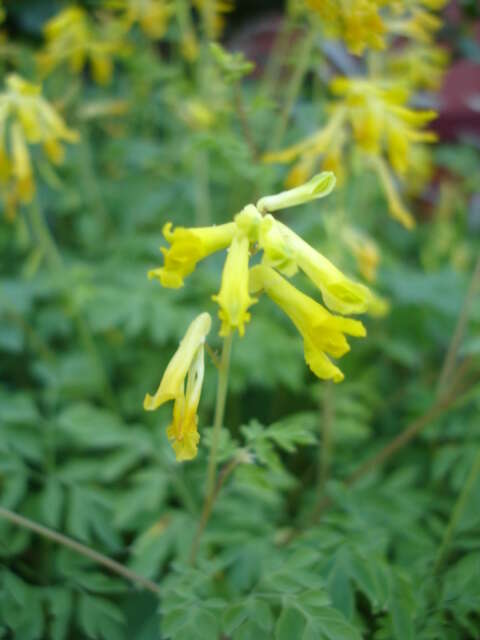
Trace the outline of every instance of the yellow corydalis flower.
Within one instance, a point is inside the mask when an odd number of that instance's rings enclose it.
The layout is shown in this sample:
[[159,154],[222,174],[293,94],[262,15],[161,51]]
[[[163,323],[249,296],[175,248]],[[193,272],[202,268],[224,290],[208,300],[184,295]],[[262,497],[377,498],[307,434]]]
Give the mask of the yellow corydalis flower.
[[221,287],[218,295],[211,298],[220,305],[219,317],[222,323],[219,335],[226,336],[234,329],[238,329],[239,335],[244,336],[244,325],[251,319],[247,309],[257,301],[249,296],[248,287],[249,253],[249,238],[241,231],[237,231],[229,247],[222,275]]
[[393,15],[386,20],[386,25],[390,34],[406,37],[412,40],[428,44],[432,44],[435,34],[442,25],[442,19],[433,13],[442,9],[446,5],[446,0],[405,0],[395,1],[392,2],[393,8]]
[[354,54],[361,55],[366,47],[382,50],[385,46],[385,40],[386,28],[380,12],[381,5],[387,4],[385,0],[306,0],[307,7],[321,20],[327,35],[344,40],[347,47]]
[[350,249],[357,262],[358,268],[362,276],[368,281],[372,283],[376,280],[378,267],[380,260],[380,253],[377,244],[369,237],[362,232],[349,226],[342,233],[343,239],[345,243]]
[[199,441],[197,412],[200,398],[204,375],[204,344],[211,327],[211,316],[207,313],[202,313],[190,324],[185,335],[165,371],[157,391],[153,396],[146,394],[144,401],[144,409],[150,411],[155,410],[166,402],[173,400],[174,404],[172,421],[167,430],[167,435],[171,443],[178,461],[189,460],[196,457]]
[[138,23],[145,34],[152,39],[158,39],[162,38],[167,30],[169,20],[174,10],[174,4],[168,0],[107,0],[106,6],[111,9],[123,12],[122,19],[129,30],[133,24]]
[[397,50],[392,52],[387,59],[387,67],[395,76],[396,81],[410,88],[436,90],[440,87],[449,58],[448,52],[441,47],[430,44],[428,45],[415,43],[411,43]]
[[51,105],[43,98],[40,85],[31,84],[16,74],[9,74],[6,79],[6,90],[0,94],[0,185],[5,189],[7,216],[14,217],[17,204],[30,202],[35,190],[35,186],[28,145],[41,144],[45,153],[51,162],[58,164],[62,161],[64,153],[62,142],[75,142],[79,139],[77,133],[67,127],[64,121]]
[[340,165],[347,141],[365,154],[377,173],[386,195],[391,215],[408,228],[414,227],[414,219],[402,204],[389,168],[388,163],[400,178],[405,180],[411,163],[415,147],[420,143],[431,143],[437,139],[432,131],[425,130],[425,126],[437,115],[434,111],[410,109],[407,105],[410,95],[406,89],[378,79],[336,77],[331,84],[331,90],[339,99],[331,108],[332,114],[325,127],[308,138],[282,151],[267,153],[262,160],[266,162],[289,162],[298,159],[288,179],[290,183],[297,174],[303,178],[305,173],[314,169],[317,163]]
[[263,251],[262,263],[292,277],[300,268],[320,290],[326,305],[331,309],[344,314],[365,312],[370,309],[373,301],[372,293],[363,285],[349,279],[327,259],[286,226],[275,219],[269,213],[324,197],[330,193],[335,184],[335,176],[330,172],[325,172],[314,177],[307,183],[297,188],[261,198],[256,205],[248,205],[234,217],[234,221],[223,225],[194,229],[177,228],[172,232],[170,222],[164,228],[164,234],[171,246],[162,250],[164,254],[164,266],[149,272],[149,276],[158,278],[163,286],[175,288],[183,285],[184,278],[192,272],[200,260],[217,251],[228,248],[227,256],[224,265],[220,290],[213,298],[219,305],[219,316],[222,322],[220,333],[223,337],[237,329],[241,337],[250,318],[249,307],[257,301],[249,295],[249,263],[251,251]]
[[163,230],[164,237],[171,244],[168,249],[162,248],[161,250],[164,255],[164,266],[160,268],[149,271],[148,278],[158,278],[163,286],[169,288],[178,288],[184,285],[184,278],[193,272],[198,262],[211,254],[228,247],[232,241],[236,230],[234,222],[216,226],[200,228],[188,228],[178,227],[172,232],[172,223],[165,223]]
[[193,0],[194,5],[202,15],[208,37],[214,39],[218,38],[221,34],[225,23],[224,15],[232,11],[234,7],[233,0]]
[[368,308],[370,300],[370,293],[367,287],[348,278],[324,256],[282,223],[267,215],[264,220],[260,233],[260,246],[264,249],[263,263],[273,267],[288,275],[293,275],[299,267],[321,292],[326,305],[334,311],[345,314],[365,312]]
[[364,337],[366,333],[364,326],[359,321],[331,314],[320,304],[298,290],[270,267],[260,265],[252,268],[250,274],[250,287],[253,292],[264,290],[271,299],[287,314],[303,337],[304,343],[305,360],[314,374],[321,379],[331,379],[335,382],[343,381],[344,375],[330,360],[326,354],[339,358],[348,352],[350,348],[344,334],[360,337]]
[[110,82],[113,71],[113,60],[114,56],[125,53],[128,49],[123,40],[124,28],[111,21],[106,23],[97,24],[84,9],[78,6],[72,6],[66,8],[47,22],[44,31],[46,42],[45,50],[39,54],[38,61],[41,71],[46,74],[59,65],[67,63],[73,73],[81,73],[87,63],[91,66],[92,76],[97,83],[104,85]]

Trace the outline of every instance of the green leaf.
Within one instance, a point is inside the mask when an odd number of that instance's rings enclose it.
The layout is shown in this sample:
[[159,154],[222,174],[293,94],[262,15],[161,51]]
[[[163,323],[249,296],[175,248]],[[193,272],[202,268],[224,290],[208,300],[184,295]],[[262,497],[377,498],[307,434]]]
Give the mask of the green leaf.
[[306,623],[304,616],[294,607],[290,606],[287,606],[283,608],[275,628],[275,640],[291,640],[294,638],[302,638],[305,629]]

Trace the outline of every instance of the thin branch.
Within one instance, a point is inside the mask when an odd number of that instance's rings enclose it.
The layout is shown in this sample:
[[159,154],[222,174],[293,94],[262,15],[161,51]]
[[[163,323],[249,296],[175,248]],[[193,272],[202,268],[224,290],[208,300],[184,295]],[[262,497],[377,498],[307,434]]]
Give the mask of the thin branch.
[[242,89],[240,83],[236,83],[234,87],[234,101],[237,114],[243,133],[246,142],[253,160],[256,161],[259,156],[259,152],[253,136],[247,116],[243,98]]
[[127,580],[144,588],[157,596],[161,594],[160,587],[150,580],[139,575],[128,569],[121,564],[94,550],[66,536],[5,508],[0,507],[0,517],[15,525],[31,531],[45,538],[72,550],[77,553],[106,568],[113,573],[119,575]]
[[451,376],[457,355],[459,349],[467,326],[471,308],[477,292],[480,288],[480,256],[479,256],[471,279],[469,287],[462,306],[454,333],[452,337],[440,376],[437,389],[437,395],[440,395]]
[[239,457],[235,457],[225,466],[219,474],[217,482],[213,491],[208,497],[204,505],[200,520],[192,546],[190,561],[193,566],[195,563],[201,537],[210,517],[214,505],[222,487],[226,480],[238,465],[244,461]]
[[469,474],[457,499],[439,549],[434,567],[434,573],[438,573],[441,567],[447,550],[451,542],[453,536],[467,503],[480,471],[480,450],[476,455]]

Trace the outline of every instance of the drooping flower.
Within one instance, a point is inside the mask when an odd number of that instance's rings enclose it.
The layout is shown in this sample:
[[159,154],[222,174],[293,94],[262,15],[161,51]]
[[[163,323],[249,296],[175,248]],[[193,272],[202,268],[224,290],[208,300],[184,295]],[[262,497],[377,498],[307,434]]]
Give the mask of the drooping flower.
[[365,328],[359,321],[331,314],[320,304],[298,290],[270,267],[259,265],[252,268],[250,274],[250,287],[253,292],[265,291],[268,295],[290,318],[303,337],[304,343],[305,360],[314,374],[321,379],[332,379],[336,382],[340,382],[344,377],[340,369],[331,362],[327,355],[339,358],[348,352],[350,348],[344,334],[360,337],[366,336]]
[[211,316],[207,313],[202,313],[190,323],[185,335],[165,371],[157,391],[153,396],[146,394],[144,401],[144,409],[150,411],[157,409],[166,402],[173,400],[174,404],[172,421],[167,430],[167,435],[171,443],[178,461],[188,460],[196,457],[199,439],[197,413],[204,376],[204,344],[211,327]]
[[112,20],[100,23],[96,23],[84,9],[78,6],[71,6],[64,9],[58,14],[48,21],[44,29],[46,43],[44,51],[39,54],[38,61],[41,71],[46,74],[63,63],[67,63],[73,73],[81,73],[88,62],[90,65],[93,78],[99,84],[105,85],[110,82],[113,71],[113,61],[116,56],[124,54],[129,50],[124,40],[125,28],[119,23]]
[[4,194],[7,216],[13,219],[18,203],[30,203],[35,190],[35,183],[28,145],[42,144],[44,152],[51,162],[58,164],[62,162],[64,153],[62,142],[76,142],[79,134],[68,128],[61,117],[42,95],[41,86],[32,84],[16,74],[9,74],[6,79],[6,90],[0,94],[0,186]]
[[295,267],[300,268],[321,292],[326,305],[334,311],[345,314],[365,312],[368,308],[370,297],[370,293],[367,287],[348,278],[324,256],[316,250],[288,227],[271,216],[267,214],[260,233],[260,245],[264,251],[264,263],[275,268],[288,275],[292,275],[296,271]]
[[249,307],[257,301],[248,294],[249,247],[250,243],[247,235],[239,230],[233,238],[228,251],[222,275],[221,287],[218,295],[211,298],[220,305],[219,316],[222,323],[220,333],[223,336],[229,335],[232,330],[237,329],[240,336],[244,336],[244,326],[250,319]]
[[158,278],[163,286],[169,288],[178,288],[182,286],[184,278],[193,272],[198,262],[213,253],[228,247],[232,241],[235,234],[236,227],[234,222],[216,226],[197,228],[188,228],[178,227],[172,232],[172,223],[165,223],[163,230],[163,234],[171,246],[167,249],[163,248],[161,250],[164,255],[164,266],[150,271],[149,278]]

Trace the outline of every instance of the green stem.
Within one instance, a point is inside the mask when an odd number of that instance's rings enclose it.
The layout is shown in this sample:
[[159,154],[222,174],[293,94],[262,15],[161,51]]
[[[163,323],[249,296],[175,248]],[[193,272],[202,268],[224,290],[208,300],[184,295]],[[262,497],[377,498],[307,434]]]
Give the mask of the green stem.
[[81,142],[79,150],[81,156],[82,170],[86,198],[88,202],[92,202],[94,213],[97,215],[105,230],[111,226],[111,220],[109,212],[105,206],[101,190],[97,178],[94,165],[94,160],[92,152],[87,128],[83,127],[81,131]]
[[322,498],[327,481],[329,476],[332,444],[331,435],[334,416],[333,391],[333,387],[331,382],[327,382],[324,390],[323,401],[321,405],[320,420],[321,443],[319,464],[318,485],[318,500]]
[[43,215],[37,200],[34,198],[29,207],[29,216],[32,228],[37,238],[38,243],[51,269],[55,272],[62,267],[63,262],[55,242]]
[[207,472],[207,490],[202,512],[195,536],[193,540],[190,558],[191,565],[195,564],[200,539],[210,516],[215,500],[222,485],[225,479],[224,473],[216,484],[217,453],[224,416],[227,393],[231,351],[233,334],[231,333],[224,339],[220,365],[218,371],[218,377],[216,403],[211,446],[209,456]]
[[216,473],[217,462],[216,458],[220,437],[221,428],[223,423],[227,393],[231,351],[233,334],[231,333],[224,338],[220,364],[218,375],[216,403],[211,447],[209,456],[207,474],[207,496],[211,495],[214,490]]
[[161,592],[160,587],[151,581],[131,571],[119,563],[96,551],[64,535],[35,522],[7,509],[0,507],[0,517],[15,525],[31,531],[51,541],[61,545],[105,567],[112,572],[130,581],[159,596]]
[[304,77],[308,69],[315,40],[315,30],[311,29],[302,39],[301,45],[296,65],[287,89],[284,106],[280,116],[277,121],[277,125],[272,136],[272,142],[270,148],[273,150],[277,150],[281,143],[287,127],[291,111],[300,91]]
[[480,287],[480,256],[477,260],[469,287],[465,297],[457,323],[441,372],[437,388],[437,396],[440,396],[444,390],[447,383],[450,378],[455,365],[457,354],[467,327],[471,308],[477,292]]
[[209,187],[209,160],[208,151],[201,149],[197,149],[195,155],[195,180],[194,184],[195,194],[195,218],[196,226],[209,226],[211,223],[211,217],[210,213],[211,209]]
[[465,508],[480,471],[480,451],[478,451],[475,458],[469,474],[455,504],[447,527],[444,534],[438,553],[434,568],[434,573],[438,573],[444,559],[446,551],[450,545],[454,533],[457,527]]

